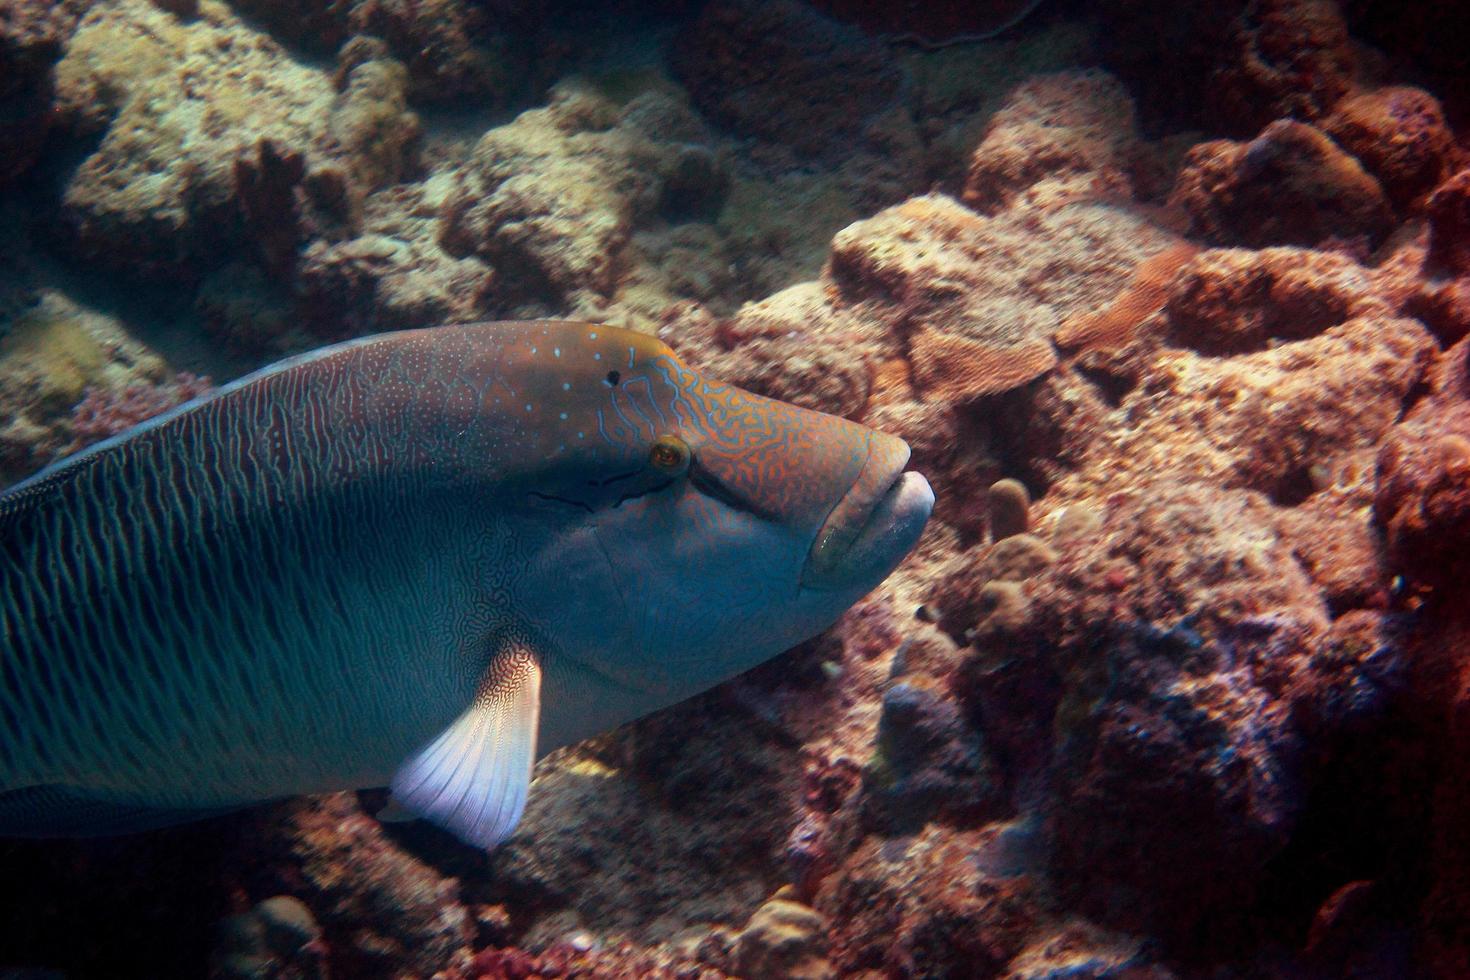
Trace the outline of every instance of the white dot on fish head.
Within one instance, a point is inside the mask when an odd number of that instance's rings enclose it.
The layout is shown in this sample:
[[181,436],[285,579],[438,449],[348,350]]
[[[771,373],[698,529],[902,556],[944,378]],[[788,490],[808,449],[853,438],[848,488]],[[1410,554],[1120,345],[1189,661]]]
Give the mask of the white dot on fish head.
[[561,352],[559,347],[555,347],[553,351],[555,357],[559,358],[561,356]]
[[560,412],[560,419],[565,420],[568,418],[568,413],[564,412]]
[[596,352],[593,354],[594,360],[601,360],[601,354]]
[[524,406],[527,412],[532,412],[533,408],[532,404],[528,403]]
[[590,332],[588,336],[590,340],[596,340],[598,336],[596,332]]
[[563,382],[562,387],[564,391],[570,390],[571,386],[569,382]]

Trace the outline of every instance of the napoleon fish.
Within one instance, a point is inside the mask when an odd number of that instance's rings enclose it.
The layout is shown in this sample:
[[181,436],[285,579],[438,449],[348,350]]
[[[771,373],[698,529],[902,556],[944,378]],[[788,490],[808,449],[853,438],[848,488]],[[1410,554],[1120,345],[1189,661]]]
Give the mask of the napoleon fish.
[[537,322],[445,327],[372,336],[287,359],[58,463],[0,496],[0,683],[0,835],[103,835],[163,825],[296,794],[390,785],[396,806],[479,846],[494,846],[518,823],[537,756],[696,694],[818,633],[886,577],[918,540],[934,501],[924,476],[906,471],[908,445],[862,425],[754,395],[704,377],[651,337],[598,324]]

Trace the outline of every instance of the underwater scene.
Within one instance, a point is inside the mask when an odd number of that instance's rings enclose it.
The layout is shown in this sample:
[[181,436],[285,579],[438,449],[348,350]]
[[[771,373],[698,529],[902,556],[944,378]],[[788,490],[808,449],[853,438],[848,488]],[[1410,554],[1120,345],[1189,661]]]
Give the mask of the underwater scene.
[[536,978],[1186,980],[1470,977],[1470,4],[1421,0],[548,0],[0,0],[0,980],[532,980]]

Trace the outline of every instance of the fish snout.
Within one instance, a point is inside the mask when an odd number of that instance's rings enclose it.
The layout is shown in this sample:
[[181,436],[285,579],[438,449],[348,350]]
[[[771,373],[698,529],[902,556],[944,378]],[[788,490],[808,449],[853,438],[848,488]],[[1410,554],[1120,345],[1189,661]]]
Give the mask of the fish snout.
[[854,482],[825,519],[810,549],[800,583],[805,588],[830,592],[867,583],[869,588],[881,581],[916,544],[935,503],[932,490],[923,474],[904,470],[910,458],[910,448],[902,439],[869,429],[867,459]]

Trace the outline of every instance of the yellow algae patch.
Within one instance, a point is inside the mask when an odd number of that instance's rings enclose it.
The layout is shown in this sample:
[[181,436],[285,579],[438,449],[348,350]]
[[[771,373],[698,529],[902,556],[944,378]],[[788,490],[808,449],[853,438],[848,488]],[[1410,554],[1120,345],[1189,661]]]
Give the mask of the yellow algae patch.
[[22,386],[31,393],[39,408],[54,410],[68,407],[80,397],[85,386],[93,380],[106,362],[106,354],[98,344],[74,319],[39,311],[26,314],[15,323],[0,344],[0,363],[10,384]]
[[17,318],[0,341],[0,384],[6,392],[5,402],[25,406],[25,415],[37,417],[69,412],[89,386],[120,387],[140,379],[158,380],[167,370],[163,360],[124,333],[112,319],[77,306],[56,293],[47,293],[36,307]]
[[619,770],[610,767],[595,759],[586,756],[575,759],[562,770],[576,776],[595,778],[616,778],[619,774]]

